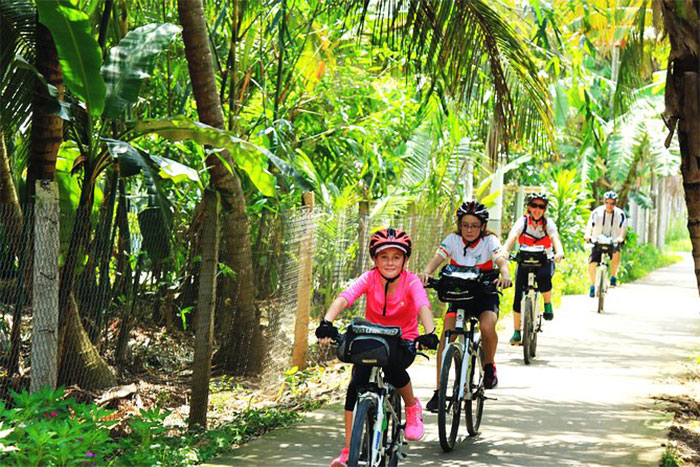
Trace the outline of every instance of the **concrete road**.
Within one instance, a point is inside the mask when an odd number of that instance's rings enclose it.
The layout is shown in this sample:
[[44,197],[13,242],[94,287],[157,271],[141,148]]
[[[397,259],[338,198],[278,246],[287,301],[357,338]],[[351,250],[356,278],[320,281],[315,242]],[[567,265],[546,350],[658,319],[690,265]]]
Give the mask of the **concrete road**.
[[[674,392],[676,388],[670,376],[680,373],[682,363],[700,352],[700,304],[690,256],[686,255],[681,263],[656,271],[643,280],[611,289],[604,314],[597,314],[595,300],[584,296],[566,296],[552,323],[547,321],[539,338],[538,357],[530,366],[524,366],[521,348],[507,345],[513,324],[509,317],[506,330],[501,333],[497,361],[500,385],[489,394],[498,400],[487,400],[480,434],[474,438],[467,437],[464,422],[460,428],[460,439],[451,453],[444,454],[439,446],[435,414],[425,413],[426,437],[409,445],[404,465],[425,466],[617,466],[658,465],[669,419],[650,398],[654,395]],[[277,430],[234,451],[208,465],[274,466],[327,466],[342,448],[342,407],[333,405],[307,415],[305,421],[291,428]],[[418,395],[424,402],[431,396],[435,372],[432,362],[415,364],[409,369]]]

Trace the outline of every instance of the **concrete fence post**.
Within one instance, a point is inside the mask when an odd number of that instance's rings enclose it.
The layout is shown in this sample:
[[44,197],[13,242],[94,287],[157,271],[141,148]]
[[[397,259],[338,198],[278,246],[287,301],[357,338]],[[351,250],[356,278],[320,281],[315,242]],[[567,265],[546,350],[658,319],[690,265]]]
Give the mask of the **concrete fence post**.
[[30,392],[37,392],[40,388],[48,386],[55,389],[57,380],[58,325],[59,309],[58,305],[59,285],[58,261],[59,255],[59,224],[58,189],[55,181],[36,181],[36,196],[34,232],[34,251],[32,301],[33,318],[32,329],[31,364],[31,373]]
[[305,220],[302,235],[300,239],[299,270],[299,278],[297,286],[297,310],[295,326],[295,337],[292,356],[292,365],[302,369],[306,368],[306,357],[308,346],[308,335],[310,316],[312,276],[314,228],[313,216],[314,210],[314,193],[305,191],[302,196]]

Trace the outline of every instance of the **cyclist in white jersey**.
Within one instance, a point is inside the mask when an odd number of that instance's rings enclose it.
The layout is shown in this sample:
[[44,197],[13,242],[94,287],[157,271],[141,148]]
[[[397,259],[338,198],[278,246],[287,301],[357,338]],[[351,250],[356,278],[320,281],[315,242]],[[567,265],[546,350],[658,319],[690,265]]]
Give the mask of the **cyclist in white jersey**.
[[[617,245],[613,250],[611,265],[611,269],[610,286],[615,287],[617,283],[616,275],[620,265],[621,257],[620,248],[624,242],[626,234],[626,225],[627,219],[624,211],[616,206],[618,197],[617,193],[613,191],[609,191],[604,194],[604,204],[593,210],[590,215],[584,236],[584,241],[590,241],[596,238],[600,235],[605,235],[613,238]],[[589,297],[595,297],[595,285],[596,269],[601,260],[602,253],[599,248],[594,246],[589,257],[589,265],[588,269],[589,273],[590,284]]]
[[[500,272],[500,277],[494,281],[501,288],[510,287],[512,283],[507,260],[501,253],[501,245],[497,236],[486,229],[489,214],[485,205],[475,201],[470,201],[462,204],[456,211],[456,222],[457,230],[446,237],[439,246],[435,254],[418,276],[425,286],[428,279],[448,257],[451,265],[477,267],[483,272],[492,272],[496,267]],[[498,383],[496,367],[494,362],[498,338],[495,328],[498,317],[499,295],[480,295],[473,300],[470,313],[478,319],[485,353],[484,378],[484,388],[494,389]],[[440,367],[442,351],[445,345],[445,331],[455,329],[456,309],[450,306],[444,318],[443,333],[438,350],[436,387],[439,387]],[[436,411],[438,403],[437,389],[426,407],[429,411]]]

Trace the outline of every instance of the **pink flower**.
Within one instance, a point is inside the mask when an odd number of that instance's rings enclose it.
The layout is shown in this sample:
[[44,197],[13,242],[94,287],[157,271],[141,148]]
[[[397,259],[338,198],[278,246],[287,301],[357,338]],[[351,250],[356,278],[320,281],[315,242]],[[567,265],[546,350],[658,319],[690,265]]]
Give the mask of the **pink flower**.
[[86,454],[87,457],[95,457],[96,455],[95,453],[88,451]]

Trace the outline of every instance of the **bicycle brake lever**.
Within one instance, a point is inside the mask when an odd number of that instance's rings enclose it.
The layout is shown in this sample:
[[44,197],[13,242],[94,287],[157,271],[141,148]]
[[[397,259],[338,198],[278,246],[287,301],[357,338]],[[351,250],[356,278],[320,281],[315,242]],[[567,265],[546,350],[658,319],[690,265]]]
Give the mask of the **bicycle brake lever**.
[[417,350],[415,354],[418,355],[425,357],[428,361],[429,360],[429,356],[426,354],[422,352],[418,351]]

